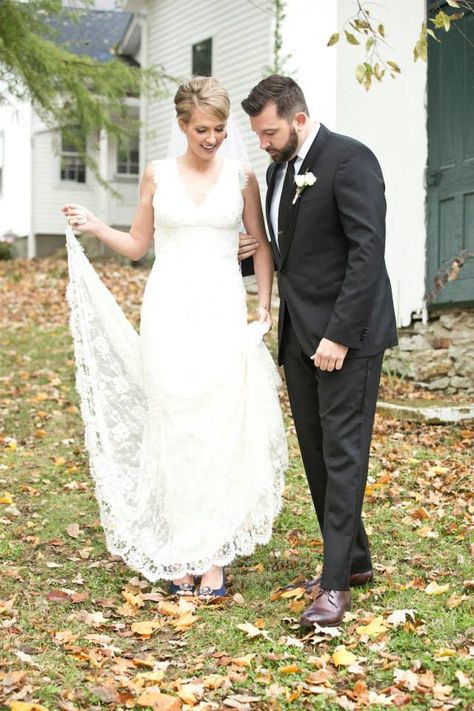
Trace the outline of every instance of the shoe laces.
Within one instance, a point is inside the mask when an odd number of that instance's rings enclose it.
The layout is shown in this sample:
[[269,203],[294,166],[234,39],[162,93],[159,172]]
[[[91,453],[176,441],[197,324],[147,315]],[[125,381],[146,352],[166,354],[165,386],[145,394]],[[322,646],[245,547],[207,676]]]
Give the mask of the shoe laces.
[[333,590],[320,588],[316,596],[316,599],[320,599],[319,598],[324,595],[327,596],[329,602],[334,606],[336,606],[336,604],[334,600],[334,592]]

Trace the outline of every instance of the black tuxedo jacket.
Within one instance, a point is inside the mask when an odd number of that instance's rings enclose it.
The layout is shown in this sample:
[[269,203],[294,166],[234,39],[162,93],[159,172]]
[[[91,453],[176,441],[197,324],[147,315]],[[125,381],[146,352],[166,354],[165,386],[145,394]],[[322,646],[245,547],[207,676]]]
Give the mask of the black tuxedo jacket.
[[294,204],[290,200],[278,249],[270,219],[270,207],[278,164],[272,162],[267,171],[266,213],[278,278],[280,301],[279,328],[279,364],[284,361],[284,326],[288,314],[304,354],[313,355],[322,337],[347,345],[349,349],[347,357],[369,356],[397,344],[397,331],[390,284],[384,260],[386,206],[382,173],[377,159],[367,147],[354,139],[334,133],[321,124],[317,135],[298,173],[312,172],[317,179],[315,184],[304,189]]

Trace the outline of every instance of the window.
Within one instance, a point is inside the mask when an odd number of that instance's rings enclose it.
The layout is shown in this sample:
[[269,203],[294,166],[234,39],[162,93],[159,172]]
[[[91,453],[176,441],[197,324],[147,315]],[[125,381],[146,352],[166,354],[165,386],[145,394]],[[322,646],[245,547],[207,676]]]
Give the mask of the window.
[[85,151],[85,143],[84,139],[72,140],[70,130],[68,134],[62,133],[61,138],[60,173],[61,180],[82,183],[86,183],[86,166],[83,158],[80,153]]
[[212,38],[207,39],[197,43],[192,46],[192,74],[195,76],[212,76]]
[[137,131],[137,134],[119,141],[117,152],[117,174],[125,176],[136,176],[139,172],[139,136]]
[[0,197],[2,196],[3,192],[3,183],[4,161],[4,133],[0,131]]

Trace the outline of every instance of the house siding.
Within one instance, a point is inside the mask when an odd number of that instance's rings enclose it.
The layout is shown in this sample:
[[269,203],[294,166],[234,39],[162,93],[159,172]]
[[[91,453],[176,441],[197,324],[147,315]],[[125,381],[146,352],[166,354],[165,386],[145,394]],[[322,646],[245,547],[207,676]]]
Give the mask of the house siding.
[[40,131],[33,136],[33,194],[32,198],[33,226],[34,233],[39,235],[48,234],[63,234],[65,227],[65,220],[60,210],[66,202],[77,203],[85,205],[93,212],[97,212],[99,205],[97,184],[88,169],[86,176],[86,183],[80,184],[60,180],[60,158],[56,148],[57,134],[49,131]]
[[[138,178],[116,179],[116,141],[105,142],[105,177],[111,188],[120,193],[121,197],[117,198],[100,186],[90,170],[86,170],[86,183],[82,184],[60,180],[60,157],[57,149],[58,133],[43,130],[35,133],[33,139],[33,195],[32,199],[33,213],[33,230],[37,236],[37,252],[40,256],[52,250],[46,244],[45,235],[64,235],[65,221],[60,211],[62,205],[68,202],[84,205],[101,219],[113,226],[129,228],[137,204],[138,194]],[[91,141],[89,151],[99,163],[99,154]],[[63,243],[49,240],[48,245]]]
[[[410,324],[413,313],[422,311],[425,286],[426,204],[425,172],[427,161],[427,121],[426,98],[427,66],[423,61],[413,62],[413,47],[425,18],[426,6],[425,0],[400,0],[389,7],[377,7],[377,20],[385,24],[389,46],[383,49],[384,57],[397,61],[403,72],[394,80],[386,76],[381,84],[376,83],[367,93],[354,79],[355,66],[363,59],[363,51],[344,42],[337,45],[337,85],[336,130],[350,135],[364,142],[373,150],[380,162],[386,182],[387,218],[386,261],[391,280],[398,323],[401,327]],[[352,0],[338,0],[338,28],[353,15],[354,9]]]
[[[266,73],[266,68],[271,63],[273,32],[272,3],[267,0],[260,0],[257,7],[251,3],[238,3],[228,0],[217,3],[204,0],[198,3],[181,0],[163,0],[159,2],[148,2],[147,28],[148,64],[154,66],[163,66],[167,73],[180,79],[190,77],[192,68],[192,45],[209,37],[213,39],[212,73],[229,91],[233,114],[241,129],[252,166],[262,181],[269,159],[258,147],[257,140],[250,130],[248,119],[240,106],[241,100],[246,97],[249,91]],[[147,160],[166,157],[174,114],[172,96],[151,102],[147,106],[146,125],[155,135],[147,137],[146,148]]]

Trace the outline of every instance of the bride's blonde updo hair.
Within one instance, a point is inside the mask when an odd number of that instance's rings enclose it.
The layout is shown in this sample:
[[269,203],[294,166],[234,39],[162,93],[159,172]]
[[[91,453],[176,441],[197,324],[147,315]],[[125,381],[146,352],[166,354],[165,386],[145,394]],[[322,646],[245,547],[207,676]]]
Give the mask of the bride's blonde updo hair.
[[230,102],[227,90],[213,77],[204,77],[196,76],[180,85],[175,95],[174,100],[176,110],[177,118],[185,123],[190,122],[192,111],[196,107],[209,114],[218,120],[224,122],[228,120],[230,109]]

